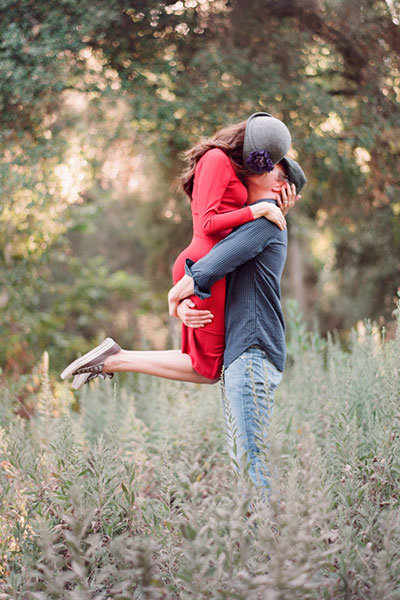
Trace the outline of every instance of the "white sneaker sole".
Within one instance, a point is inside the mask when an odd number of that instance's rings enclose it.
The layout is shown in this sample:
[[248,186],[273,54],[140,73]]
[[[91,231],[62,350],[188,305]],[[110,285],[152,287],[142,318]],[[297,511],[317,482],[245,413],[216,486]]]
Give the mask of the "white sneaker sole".
[[76,390],[80,389],[86,382],[89,377],[90,377],[90,373],[84,373],[76,375],[75,374],[72,384],[72,388]]
[[83,366],[86,362],[94,359],[113,346],[116,342],[111,338],[106,338],[101,344],[97,346],[87,353],[75,360],[71,363],[64,369],[60,375],[61,379],[65,379],[73,374],[73,372]]

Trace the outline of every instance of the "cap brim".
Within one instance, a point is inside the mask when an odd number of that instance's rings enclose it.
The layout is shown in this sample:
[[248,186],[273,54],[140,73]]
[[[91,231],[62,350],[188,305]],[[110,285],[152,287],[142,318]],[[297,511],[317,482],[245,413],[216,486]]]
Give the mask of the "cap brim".
[[288,157],[283,157],[279,162],[283,167],[290,182],[295,184],[297,194],[301,191],[307,182],[306,176],[304,172],[300,166],[295,160]]

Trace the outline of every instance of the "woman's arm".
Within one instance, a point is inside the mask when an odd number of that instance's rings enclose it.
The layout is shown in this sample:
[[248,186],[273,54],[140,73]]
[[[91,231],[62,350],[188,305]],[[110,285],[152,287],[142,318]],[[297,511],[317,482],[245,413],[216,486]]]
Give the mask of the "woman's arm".
[[215,148],[205,153],[201,160],[200,170],[197,176],[197,187],[196,191],[197,199],[193,203],[193,211],[199,213],[201,225],[204,232],[208,234],[212,234],[239,226],[254,219],[253,213],[248,205],[233,211],[223,212],[221,208],[221,204],[227,187],[232,177],[232,166],[229,158],[221,149]]
[[201,215],[202,227],[205,233],[211,234],[237,227],[245,223],[263,217],[273,222],[282,230],[286,228],[286,221],[280,208],[265,202],[257,205],[247,205],[232,211],[221,212],[221,202],[232,175],[232,168],[229,157],[221,150],[215,148],[207,152],[202,158],[201,170],[198,176],[197,194],[198,198],[196,207]]

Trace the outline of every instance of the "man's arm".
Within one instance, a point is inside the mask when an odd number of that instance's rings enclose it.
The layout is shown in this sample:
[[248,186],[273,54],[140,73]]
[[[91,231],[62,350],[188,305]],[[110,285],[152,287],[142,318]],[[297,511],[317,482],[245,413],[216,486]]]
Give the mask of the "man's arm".
[[[186,275],[170,290],[168,295],[169,313],[171,316],[175,316],[181,319],[186,325],[191,326],[191,325],[187,320],[188,315],[190,312],[186,305],[180,314],[177,313],[177,309],[180,301],[186,298],[194,293],[194,281],[192,276]],[[277,201],[279,207],[285,216],[290,210],[301,197],[302,196],[296,194],[296,185],[288,183],[286,187],[282,188],[280,196]],[[198,290],[198,295],[201,297],[208,297],[210,293],[205,293]],[[192,275],[194,271],[193,266],[189,271]],[[198,311],[192,310],[200,315],[201,311]],[[199,266],[199,260],[195,265]],[[260,219],[260,221],[264,221],[264,219]],[[237,231],[235,230],[231,235]],[[202,263],[200,261],[200,268]]]
[[[194,293],[203,299],[210,296],[209,289],[213,283],[257,255],[265,249],[270,242],[277,230],[269,222],[275,223],[281,231],[286,229],[286,222],[284,227],[275,219],[268,217],[259,219],[258,227],[254,227],[254,222],[247,223],[237,228],[226,238],[217,244],[214,248],[220,248],[214,253],[212,249],[207,255],[195,263],[188,259],[185,270],[187,275],[183,288],[187,287],[187,294],[183,298]],[[301,197],[296,192],[296,186],[288,182],[281,190],[280,196],[277,200],[278,207],[285,216]],[[261,199],[251,206],[270,201]],[[215,270],[209,270],[209,280],[207,281],[207,269],[213,266]],[[211,264],[204,259],[210,255]],[[223,256],[224,250],[227,255],[227,262]],[[194,278],[194,291],[192,285],[191,278]],[[276,209],[275,205],[271,202],[271,208]]]
[[194,294],[202,299],[210,297],[210,288],[215,282],[256,256],[265,249],[276,236],[278,231],[280,235],[286,235],[286,232],[280,232],[277,226],[264,218],[241,225],[217,244],[202,258],[195,263],[188,258],[186,262],[186,275],[169,291],[168,298],[170,314],[176,316],[176,308],[180,300]]
[[[201,298],[206,298],[210,296],[210,288],[215,282],[261,253],[276,237],[279,227],[264,218],[255,221],[247,223],[239,227],[213,247],[204,257],[195,262],[188,258],[186,262],[185,273],[194,279],[194,293]],[[282,231],[281,236],[286,234]]]

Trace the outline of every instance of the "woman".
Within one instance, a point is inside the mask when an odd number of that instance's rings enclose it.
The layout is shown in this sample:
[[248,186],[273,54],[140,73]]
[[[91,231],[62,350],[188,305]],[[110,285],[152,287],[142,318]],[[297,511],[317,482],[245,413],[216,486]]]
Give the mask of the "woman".
[[[228,235],[232,228],[263,216],[276,223],[279,228],[284,229],[286,224],[282,211],[278,207],[266,202],[261,202],[253,206],[246,205],[247,195],[245,181],[246,175],[269,171],[283,158],[290,146],[290,135],[285,125],[267,113],[256,113],[246,121],[222,129],[211,139],[202,141],[186,153],[188,166],[182,177],[182,186],[190,198],[193,217],[194,233],[192,242],[179,256],[174,265],[173,274],[174,284],[183,276],[185,259],[197,260],[203,256],[219,241]],[[77,389],[96,375],[112,376],[112,371],[134,371],[177,380],[201,383],[215,383],[220,376],[224,349],[224,325],[225,279],[213,285],[212,301],[192,297],[196,307],[205,311],[212,311],[213,319],[207,319],[205,326],[198,328],[182,326],[182,351],[177,350],[144,352],[123,350],[110,338],[91,351],[68,366],[60,376],[64,379],[74,374],[73,388]]]

